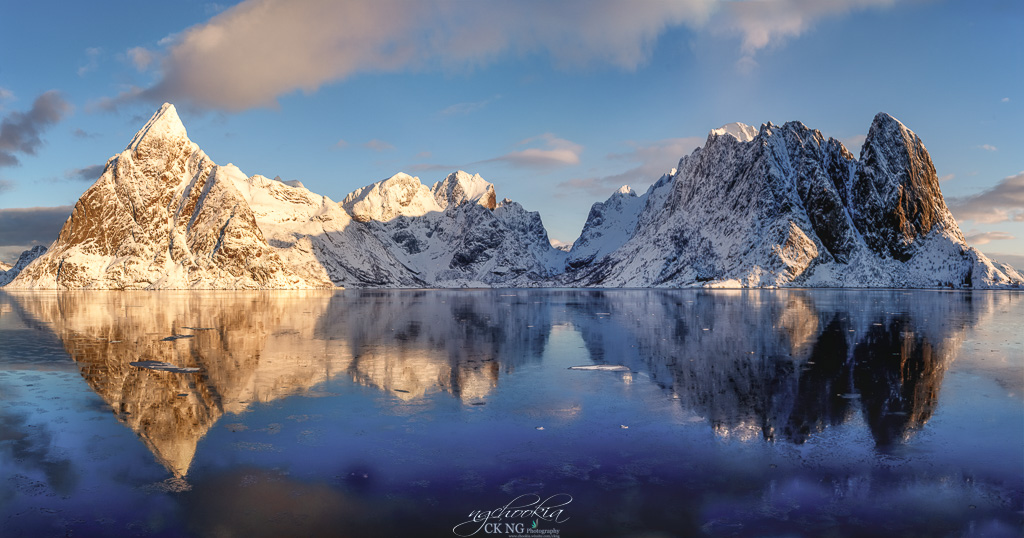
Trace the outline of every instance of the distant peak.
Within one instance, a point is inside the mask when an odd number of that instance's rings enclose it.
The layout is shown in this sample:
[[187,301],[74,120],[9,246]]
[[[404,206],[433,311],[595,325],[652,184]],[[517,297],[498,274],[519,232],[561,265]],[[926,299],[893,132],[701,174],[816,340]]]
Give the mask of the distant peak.
[[135,150],[145,139],[160,138],[187,138],[187,132],[178,115],[174,106],[169,103],[164,103],[152,116],[149,120],[135,135],[126,149]]
[[754,139],[758,133],[758,129],[748,125],[738,122],[734,122],[724,125],[717,129],[712,129],[709,134],[717,136],[729,135],[741,142],[748,142]]
[[437,183],[433,186],[432,190],[439,205],[443,208],[460,205],[467,202],[478,204],[493,210],[496,206],[496,199],[494,186],[485,180],[478,174],[471,175],[465,171],[459,170],[448,175],[444,180]]
[[615,192],[619,194],[629,195],[629,194],[633,193],[632,189],[627,185],[623,185]]

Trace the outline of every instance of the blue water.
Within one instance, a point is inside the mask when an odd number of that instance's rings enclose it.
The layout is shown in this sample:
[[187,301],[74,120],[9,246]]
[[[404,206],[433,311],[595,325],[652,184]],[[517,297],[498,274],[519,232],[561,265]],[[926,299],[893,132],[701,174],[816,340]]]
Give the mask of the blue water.
[[[502,290],[353,291],[334,292],[226,293],[118,292],[0,293],[0,536],[1021,536],[1024,527],[1024,295],[1012,292],[797,290],[778,291]],[[201,369],[198,373],[154,370],[130,365],[143,360]],[[626,366],[625,371],[570,370],[570,366]]]

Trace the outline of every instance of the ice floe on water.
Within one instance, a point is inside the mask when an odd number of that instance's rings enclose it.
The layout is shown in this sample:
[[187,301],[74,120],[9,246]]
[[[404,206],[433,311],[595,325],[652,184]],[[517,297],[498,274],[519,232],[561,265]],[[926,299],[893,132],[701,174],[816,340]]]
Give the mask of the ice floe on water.
[[623,372],[631,370],[628,367],[620,365],[581,365],[579,366],[572,366],[568,368],[571,370],[604,371]]
[[146,361],[140,361],[130,362],[129,364],[136,367],[158,371],[163,371],[175,373],[192,373],[199,372],[201,368],[195,367],[183,367],[174,365],[166,362],[148,360]]

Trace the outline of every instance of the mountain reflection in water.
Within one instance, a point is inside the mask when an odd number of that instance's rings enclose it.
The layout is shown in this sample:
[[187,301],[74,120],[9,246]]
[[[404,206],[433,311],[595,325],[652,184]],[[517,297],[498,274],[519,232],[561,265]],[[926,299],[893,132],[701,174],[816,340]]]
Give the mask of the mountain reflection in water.
[[[425,290],[410,291],[352,290],[341,292],[114,292],[12,293],[7,296],[19,316],[47,325],[60,339],[86,381],[175,477],[187,475],[199,441],[224,413],[242,413],[255,402],[264,403],[294,395],[318,395],[327,380],[340,377],[390,393],[396,406],[442,390],[469,405],[484,403],[504,377],[531,363],[539,364],[555,328],[578,332],[594,364],[623,364],[659,385],[685,412],[708,422],[718,436],[743,441],[762,439],[800,444],[828,427],[861,416],[880,451],[905,441],[926,424],[936,407],[944,373],[957,354],[966,331],[1001,302],[1015,299],[1007,294],[882,291],[681,291]],[[158,372],[129,364],[142,359],[201,369],[199,373]],[[193,336],[168,341],[174,335]]]

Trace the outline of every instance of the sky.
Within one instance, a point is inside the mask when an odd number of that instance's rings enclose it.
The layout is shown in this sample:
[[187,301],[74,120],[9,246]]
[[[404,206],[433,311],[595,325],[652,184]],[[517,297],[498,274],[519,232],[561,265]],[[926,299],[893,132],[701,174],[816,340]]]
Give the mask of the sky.
[[340,201],[348,192],[405,171],[429,186],[458,169],[480,174],[505,196],[540,214],[553,240],[568,244],[579,235],[591,206],[627,183],[640,193],[705,140],[709,130],[734,121],[754,125],[799,121],[841,141],[857,156],[874,114],[885,111],[921,136],[934,161],[944,195],[970,244],[998,259],[1024,268],[1024,46],[1024,4],[1018,0],[750,0],[520,1],[460,0],[249,0],[238,3],[105,1],[85,2],[0,0],[0,261],[12,262],[25,247],[53,242],[71,207],[163,102],[174,103],[190,137],[218,164],[233,163],[246,173],[299,181],[312,191]]

